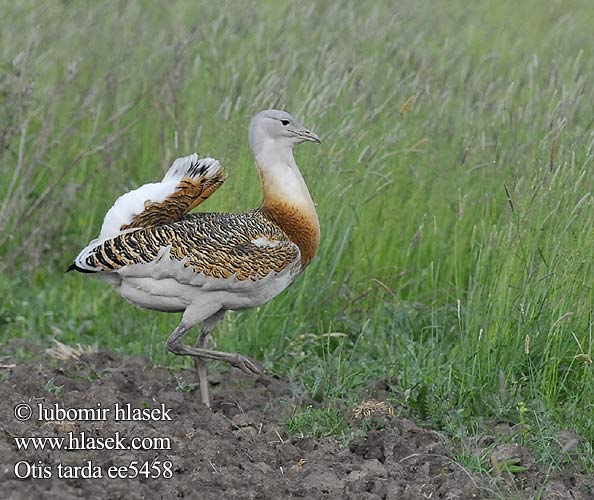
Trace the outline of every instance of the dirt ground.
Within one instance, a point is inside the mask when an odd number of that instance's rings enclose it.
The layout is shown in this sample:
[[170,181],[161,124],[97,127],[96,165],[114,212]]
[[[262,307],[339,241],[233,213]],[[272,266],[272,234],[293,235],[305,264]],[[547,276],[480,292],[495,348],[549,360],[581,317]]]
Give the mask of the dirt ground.
[[[502,455],[518,453],[528,470],[515,475],[513,479],[486,479],[456,463],[439,435],[402,418],[386,416],[384,429],[374,430],[344,446],[334,439],[288,436],[282,420],[298,404],[288,383],[271,376],[251,377],[234,370],[211,377],[212,412],[201,405],[194,370],[175,372],[155,367],[146,359],[101,351],[59,361],[38,349],[31,361],[17,363],[3,352],[0,382],[0,499],[173,499],[367,499],[404,500],[425,499],[533,498],[544,483],[541,499],[594,499],[594,479],[563,472],[550,477],[536,467],[525,450],[513,447],[499,450]],[[124,448],[133,437],[150,438],[141,444],[148,450],[110,450],[104,449],[68,450],[48,449],[40,450],[18,450],[15,438],[32,436],[78,438],[87,448],[113,445],[104,438],[125,437]],[[109,409],[102,420],[80,420],[76,409]],[[121,420],[127,404],[150,421]],[[170,449],[153,449],[167,447],[154,438],[169,438]],[[72,412],[61,421],[58,408]],[[27,420],[27,408],[31,407],[31,417]],[[19,404],[19,418],[14,414]],[[84,478],[94,473],[97,478]]]

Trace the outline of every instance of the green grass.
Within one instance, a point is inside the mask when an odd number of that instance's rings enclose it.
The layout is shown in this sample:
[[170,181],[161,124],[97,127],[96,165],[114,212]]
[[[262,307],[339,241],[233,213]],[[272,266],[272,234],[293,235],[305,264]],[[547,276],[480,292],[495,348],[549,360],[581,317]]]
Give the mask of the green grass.
[[[395,404],[456,439],[483,432],[499,421],[522,425],[515,439],[531,446],[541,462],[557,464],[551,445],[559,429],[574,428],[581,437],[580,467],[594,471],[593,288],[593,220],[594,150],[592,10],[590,1],[452,1],[341,2],[111,2],[2,2],[0,42],[0,339],[25,338],[41,342],[96,343],[122,352],[147,355],[159,364],[189,363],[166,353],[164,342],[180,317],[134,309],[100,282],[62,272],[83,245],[97,235],[105,212],[121,192],[159,177],[175,157],[195,151],[214,156],[230,169],[230,179],[208,204],[208,210],[244,210],[258,205],[261,193],[247,142],[247,127],[254,112],[272,105],[290,110],[323,138],[322,147],[302,146],[295,153],[318,207],[324,237],[316,260],[290,290],[257,311],[229,315],[214,336],[217,347],[255,356],[328,408],[347,408],[361,399],[361,391],[372,379],[393,379]],[[344,432],[340,412],[304,409],[295,425],[301,433],[309,420],[316,434]]]
[[289,417],[287,420],[287,429],[289,433],[297,435],[318,437],[325,437],[329,435],[341,435],[350,433],[349,425],[343,413],[332,408],[327,407],[318,409],[307,406]]

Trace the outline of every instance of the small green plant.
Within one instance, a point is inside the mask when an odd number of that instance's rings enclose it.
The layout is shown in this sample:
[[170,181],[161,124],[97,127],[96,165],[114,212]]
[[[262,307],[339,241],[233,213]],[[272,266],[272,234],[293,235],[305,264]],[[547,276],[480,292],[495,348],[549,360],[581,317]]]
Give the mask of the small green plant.
[[57,395],[61,393],[64,387],[63,385],[56,385],[54,382],[54,378],[50,378],[46,383],[44,386],[44,389],[49,392]]
[[523,443],[526,441],[530,433],[530,425],[527,416],[528,412],[528,408],[524,401],[520,401],[517,406],[519,417],[519,423],[521,431],[521,438]]
[[343,413],[332,408],[315,408],[311,406],[307,406],[297,410],[286,422],[287,428],[290,434],[298,435],[304,437],[316,437],[341,436],[347,434],[349,430],[348,422]]
[[188,383],[184,381],[183,377],[179,376],[176,376],[176,390],[180,392],[192,392],[196,390],[199,386],[199,382],[193,383]]
[[475,454],[469,453],[459,453],[454,456],[455,461],[464,467],[479,473],[483,473],[484,474],[488,472],[484,465],[484,458]]
[[515,474],[527,471],[528,467],[520,465],[520,458],[514,458],[502,461],[498,461],[492,458],[492,463],[493,467],[490,472],[496,475],[500,475],[505,472],[511,474]]

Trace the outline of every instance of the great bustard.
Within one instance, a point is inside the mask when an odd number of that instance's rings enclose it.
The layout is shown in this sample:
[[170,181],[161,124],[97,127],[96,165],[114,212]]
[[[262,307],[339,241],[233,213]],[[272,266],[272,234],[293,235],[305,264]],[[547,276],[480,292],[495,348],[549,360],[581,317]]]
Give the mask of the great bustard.
[[[226,179],[219,162],[210,158],[199,159],[196,154],[175,160],[161,182],[147,184],[118,198],[106,215],[99,236],[80,252],[69,269],[98,275],[116,287],[122,297],[139,307],[170,312],[183,312],[182,321],[168,338],[167,348],[175,354],[194,356],[199,375],[202,402],[210,407],[205,359],[225,361],[247,373],[262,374],[262,366],[242,355],[207,349],[209,335],[227,311],[253,308],[266,303],[290,285],[315,256],[320,240],[320,228],[315,206],[293,156],[293,147],[305,141],[320,143],[318,136],[304,127],[287,112],[271,109],[260,112],[252,119],[249,131],[249,143],[259,171],[263,190],[263,202],[259,208],[243,213],[188,213],[211,195]],[[198,323],[201,328],[195,347],[183,343],[184,336]]]

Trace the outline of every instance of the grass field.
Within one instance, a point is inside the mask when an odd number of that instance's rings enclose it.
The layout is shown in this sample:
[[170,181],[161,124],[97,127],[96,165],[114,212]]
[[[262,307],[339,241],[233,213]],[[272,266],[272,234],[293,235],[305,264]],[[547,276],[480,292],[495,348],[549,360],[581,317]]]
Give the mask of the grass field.
[[246,139],[250,116],[265,107],[287,108],[322,137],[322,146],[304,145],[295,152],[318,208],[324,238],[316,260],[292,288],[260,310],[228,316],[215,335],[214,345],[262,359],[268,369],[292,380],[325,409],[303,408],[289,423],[293,431],[349,435],[346,409],[360,401],[362,389],[376,379],[391,378],[397,407],[456,440],[486,432],[496,422],[519,424],[513,438],[532,447],[538,459],[555,467],[564,459],[551,448],[558,430],[574,428],[581,437],[580,467],[594,471],[593,268],[594,100],[593,12],[590,1],[449,1],[339,2],[96,2],[1,2],[0,65],[0,335],[3,343],[13,338],[99,345],[126,353],[148,355],[158,365],[189,363],[165,352],[165,341],[180,317],[135,309],[99,281],[63,272],[81,247],[98,234],[103,215],[121,192],[159,178],[174,158],[194,152],[219,158],[231,174],[223,188],[208,203],[207,210],[237,211],[257,206],[262,194]]

